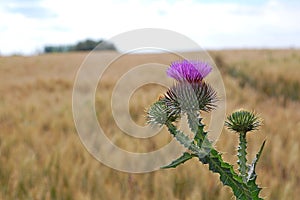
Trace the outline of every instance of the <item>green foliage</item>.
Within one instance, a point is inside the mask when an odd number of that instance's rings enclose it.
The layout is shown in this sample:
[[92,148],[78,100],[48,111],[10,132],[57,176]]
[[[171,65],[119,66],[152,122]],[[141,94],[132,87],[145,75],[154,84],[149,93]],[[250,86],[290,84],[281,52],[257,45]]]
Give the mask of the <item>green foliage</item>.
[[233,166],[223,160],[220,153],[214,149],[211,149],[210,154],[204,157],[198,159],[204,164],[208,164],[209,166],[209,170],[220,175],[220,179],[223,184],[232,188],[234,194],[237,198],[238,199],[244,200],[248,200],[250,199],[255,200],[260,199],[257,194],[252,191],[252,189],[256,190],[256,188],[252,188],[247,184],[243,182],[241,177],[236,174],[233,168]]
[[[255,182],[256,174],[254,178],[247,180],[247,168],[243,168],[241,175],[239,175],[234,171],[233,166],[223,160],[221,154],[210,145],[206,145],[209,147],[209,151],[205,151],[202,147],[202,142],[206,140],[206,144],[210,144],[207,139],[202,140],[206,133],[203,129],[204,126],[201,122],[201,120],[198,120],[198,129],[194,129],[198,132],[197,133],[194,138],[193,142],[182,132],[178,130],[172,123],[166,123],[167,127],[168,127],[171,134],[184,146],[192,152],[192,153],[185,152],[182,156],[175,160],[167,166],[162,167],[163,169],[170,168],[174,168],[192,158],[197,156],[200,162],[209,165],[209,170],[220,175],[220,180],[223,184],[232,188],[233,192],[237,199],[246,200],[250,199],[253,200],[259,200],[259,193],[261,189]],[[256,161],[253,161],[253,171],[262,151],[263,146],[258,154]],[[246,161],[245,159],[242,166],[246,166]],[[191,124],[190,126],[192,127],[195,125]],[[246,150],[246,146],[244,146],[244,150]],[[243,154],[242,158],[243,156],[247,154]]]

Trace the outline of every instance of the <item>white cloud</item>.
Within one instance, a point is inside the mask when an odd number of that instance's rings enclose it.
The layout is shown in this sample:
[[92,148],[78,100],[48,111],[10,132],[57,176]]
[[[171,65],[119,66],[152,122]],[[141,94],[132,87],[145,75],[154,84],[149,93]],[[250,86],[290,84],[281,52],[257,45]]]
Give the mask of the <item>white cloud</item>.
[[[299,10],[300,4],[295,1],[268,1],[258,4],[242,4],[235,1],[228,3],[215,2],[211,3],[201,3],[190,0],[169,2],[165,1],[139,1],[135,0],[121,1],[110,1],[88,0],[84,1],[58,0],[40,0],[31,2],[28,10],[21,9],[17,10],[9,9],[3,0],[0,4],[0,53],[5,54],[17,52],[31,53],[47,44],[69,44],[88,37],[96,39],[103,38],[108,39],[113,36],[129,30],[148,27],[169,29],[183,34],[197,42],[202,46],[207,48],[246,47],[281,47],[300,46],[300,27],[297,20],[300,16]],[[39,16],[41,11],[46,11],[52,15]],[[36,15],[30,15],[30,9],[36,10]],[[14,0],[16,9],[19,1]]]

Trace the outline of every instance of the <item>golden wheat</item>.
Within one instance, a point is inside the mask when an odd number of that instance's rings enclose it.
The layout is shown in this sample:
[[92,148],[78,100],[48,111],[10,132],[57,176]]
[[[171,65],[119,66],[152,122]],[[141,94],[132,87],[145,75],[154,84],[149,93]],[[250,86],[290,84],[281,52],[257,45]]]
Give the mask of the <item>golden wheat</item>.
[[[77,70],[87,54],[83,53],[69,53],[67,54],[53,54],[28,57],[15,56],[11,57],[0,57],[0,199],[162,199],[231,199],[232,195],[230,189],[219,184],[218,176],[209,172],[207,166],[203,166],[196,161],[189,162],[175,169],[167,170],[161,170],[145,174],[129,174],[113,170],[94,159],[86,150],[80,141],[75,129],[72,114],[72,89]],[[258,82],[276,81],[279,76],[286,80],[299,81],[300,67],[299,69],[300,51],[296,50],[232,50],[210,52],[213,57],[219,56],[219,63],[224,63],[220,66],[227,93],[227,113],[239,108],[243,108],[257,111],[264,120],[264,124],[260,131],[249,134],[249,153],[257,151],[262,141],[266,138],[267,142],[260,163],[257,168],[259,176],[258,183],[263,187],[262,194],[267,199],[297,199],[300,193],[300,174],[297,166],[300,162],[299,150],[300,136],[300,101],[287,100],[283,105],[280,98],[271,97],[247,84],[242,88],[237,84],[238,80],[228,74],[228,68],[232,67],[246,73]],[[115,63],[106,73],[101,81],[97,90],[96,99],[97,114],[100,122],[108,137],[117,145],[126,150],[136,152],[147,152],[160,148],[171,140],[166,132],[149,139],[140,140],[125,136],[115,123],[111,113],[110,104],[110,97],[113,88],[119,77],[131,67],[146,62],[158,62],[168,64],[175,58],[171,55],[151,54],[153,55],[131,55]],[[133,96],[129,105],[132,118],[137,123],[141,125],[145,123],[143,110],[163,92],[164,88],[153,85],[148,85],[137,90]],[[237,139],[235,135],[224,129],[217,143],[217,148],[224,152],[224,156],[227,161],[235,162]],[[117,53],[104,53],[109,59]],[[296,87],[294,92],[299,92]],[[255,155],[250,153],[249,157]]]

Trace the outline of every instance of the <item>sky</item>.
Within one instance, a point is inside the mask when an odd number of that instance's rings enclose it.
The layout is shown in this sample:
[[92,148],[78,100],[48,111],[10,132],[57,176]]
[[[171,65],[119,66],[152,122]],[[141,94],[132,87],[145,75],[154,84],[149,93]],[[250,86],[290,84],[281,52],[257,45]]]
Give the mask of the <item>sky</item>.
[[73,44],[77,42],[88,38],[95,39],[109,39],[124,32],[142,28],[162,28],[180,33],[193,40],[206,49],[247,48],[300,48],[300,1],[296,0],[254,0],[250,1],[236,0],[168,0],[164,1],[150,0],[83,0],[79,1],[69,0],[0,0],[0,55],[21,54],[34,54],[42,51],[45,45]]

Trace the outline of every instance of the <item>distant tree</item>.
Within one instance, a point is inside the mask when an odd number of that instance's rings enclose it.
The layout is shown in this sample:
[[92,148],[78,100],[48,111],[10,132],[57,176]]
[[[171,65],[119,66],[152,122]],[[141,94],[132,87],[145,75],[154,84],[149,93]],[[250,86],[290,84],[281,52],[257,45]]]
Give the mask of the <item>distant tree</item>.
[[110,42],[102,40],[96,41],[90,39],[86,39],[88,40],[78,42],[77,44],[73,45],[68,45],[50,46],[45,46],[44,48],[44,52],[47,53],[61,52],[78,51],[86,51],[97,50],[101,51],[102,50],[111,50],[115,51],[117,50],[114,44]]
[[87,40],[79,42],[75,45],[74,50],[77,51],[86,51],[93,50],[98,44],[98,42],[88,39]]
[[87,39],[87,40],[79,42],[75,45],[74,50],[77,51],[90,51],[94,49],[97,50],[116,50],[116,47],[111,43],[107,41],[102,40],[96,41],[90,40],[92,39]]
[[45,46],[44,48],[44,52],[47,53],[63,52],[67,52],[72,50],[73,48],[72,46],[68,45],[62,46],[64,45],[59,45],[61,46]]
[[96,46],[95,50],[108,50],[117,51],[117,49],[113,43],[107,41],[101,40],[100,39],[99,44],[100,45]]

